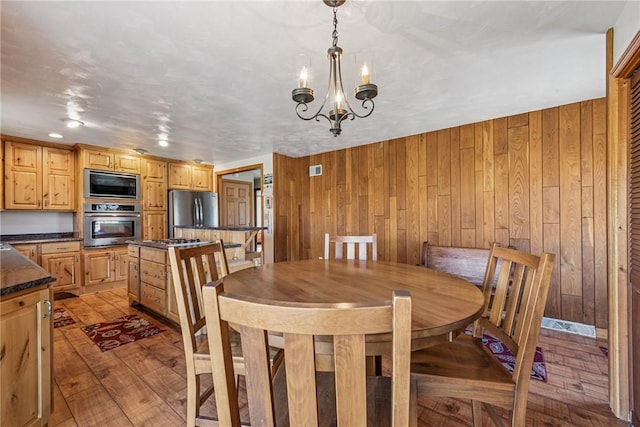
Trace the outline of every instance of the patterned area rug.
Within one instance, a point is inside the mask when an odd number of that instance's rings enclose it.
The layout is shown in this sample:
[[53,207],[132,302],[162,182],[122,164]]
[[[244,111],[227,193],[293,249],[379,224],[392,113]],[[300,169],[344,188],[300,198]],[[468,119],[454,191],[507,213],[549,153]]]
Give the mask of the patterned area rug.
[[87,326],[81,328],[94,343],[104,352],[135,341],[141,339],[155,335],[164,331],[148,321],[134,314],[124,316],[109,322],[102,322]]
[[[515,363],[515,359],[511,351],[496,338],[490,335],[486,334],[483,337],[483,342],[487,347],[505,367],[511,372],[513,371]],[[531,378],[540,381],[547,382],[547,374],[546,367],[542,350],[540,347],[536,347],[532,369]],[[467,330],[464,332],[471,336],[471,331]]]
[[66,310],[65,308],[61,307],[53,309],[53,327],[55,328],[73,324],[77,323],[75,321]]

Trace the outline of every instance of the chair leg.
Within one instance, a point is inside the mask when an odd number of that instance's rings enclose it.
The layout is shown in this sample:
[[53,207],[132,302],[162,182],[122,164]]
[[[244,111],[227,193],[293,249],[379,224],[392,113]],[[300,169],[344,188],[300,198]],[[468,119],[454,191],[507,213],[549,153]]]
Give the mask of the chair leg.
[[472,400],[472,412],[473,426],[476,427],[482,427],[482,402],[474,400]]
[[196,418],[199,412],[199,394],[200,382],[198,376],[186,374],[188,375],[187,382],[187,427],[195,427],[196,423]]

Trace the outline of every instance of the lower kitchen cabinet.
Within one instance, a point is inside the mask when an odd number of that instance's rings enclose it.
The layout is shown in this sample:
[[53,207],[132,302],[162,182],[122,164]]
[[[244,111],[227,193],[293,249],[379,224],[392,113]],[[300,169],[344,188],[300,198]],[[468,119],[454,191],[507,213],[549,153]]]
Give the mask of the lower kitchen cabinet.
[[140,302],[140,285],[139,262],[139,258],[140,248],[137,246],[129,245],[128,250],[128,276],[127,280],[128,288],[128,296],[130,305],[131,304]]
[[128,262],[127,247],[115,249],[84,249],[84,286],[86,287],[104,284],[112,284],[116,285],[126,283],[129,267]]
[[47,287],[20,294],[16,296],[3,297],[0,303],[0,348],[3,349],[0,367],[0,389],[1,409],[0,418],[3,426],[41,426],[47,424],[52,410],[52,343],[52,319],[51,312],[53,296],[51,287]]
[[[135,292],[131,291],[135,288],[135,282],[132,278],[131,273],[129,279],[129,299],[130,303],[137,302],[144,306],[174,322],[179,323],[179,317],[173,285],[171,269],[166,249],[160,249],[130,245],[129,248],[129,272],[136,271],[139,273],[139,297],[135,298]],[[139,259],[133,258],[132,254],[139,253]]]
[[40,265],[57,278],[53,284],[54,291],[63,291],[79,289],[81,282],[80,242],[76,241],[71,242],[42,243],[40,248],[41,256],[41,260]]
[[12,245],[14,248],[35,263],[39,263],[38,254],[39,256],[38,248],[39,244],[18,244]]

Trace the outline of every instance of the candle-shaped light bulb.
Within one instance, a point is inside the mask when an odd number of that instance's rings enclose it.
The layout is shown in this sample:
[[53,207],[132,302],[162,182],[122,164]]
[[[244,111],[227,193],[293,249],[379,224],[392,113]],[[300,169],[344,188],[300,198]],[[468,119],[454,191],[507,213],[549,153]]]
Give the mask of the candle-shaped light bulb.
[[366,84],[365,85],[370,83],[370,77],[368,68],[366,64],[363,64],[361,72],[361,78],[362,84]]
[[335,100],[336,106],[336,110],[340,110],[341,108],[342,97],[342,93],[340,92],[339,91],[336,95]]
[[305,88],[307,87],[308,73],[306,67],[303,66],[300,72],[299,76],[298,87],[301,88]]

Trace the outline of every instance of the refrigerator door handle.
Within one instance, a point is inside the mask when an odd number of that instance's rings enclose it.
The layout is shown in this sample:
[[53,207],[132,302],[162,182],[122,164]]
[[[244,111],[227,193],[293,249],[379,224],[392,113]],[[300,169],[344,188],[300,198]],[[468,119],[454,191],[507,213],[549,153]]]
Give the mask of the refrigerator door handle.
[[202,202],[200,198],[196,198],[196,203],[197,215],[198,219],[196,224],[199,228],[203,226],[203,217]]
[[197,226],[198,224],[199,219],[198,218],[198,200],[196,197],[193,202],[194,206],[193,207],[194,225]]

